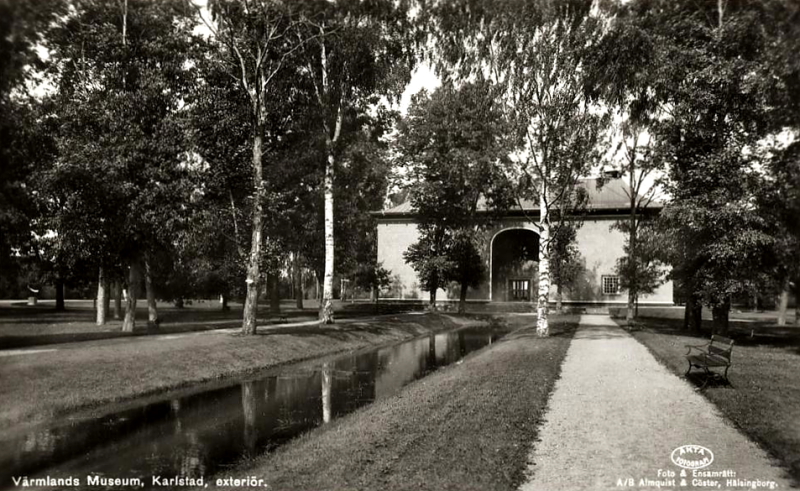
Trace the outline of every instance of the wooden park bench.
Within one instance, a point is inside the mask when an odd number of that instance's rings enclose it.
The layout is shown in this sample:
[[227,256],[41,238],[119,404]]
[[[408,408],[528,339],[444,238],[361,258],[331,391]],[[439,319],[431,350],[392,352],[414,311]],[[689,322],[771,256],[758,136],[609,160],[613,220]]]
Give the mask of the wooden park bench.
[[689,366],[685,375],[688,375],[692,368],[696,367],[704,370],[707,377],[701,388],[707,384],[710,377],[720,377],[718,373],[712,371],[713,368],[724,369],[723,379],[729,383],[727,374],[731,364],[731,354],[734,342],[732,339],[717,335],[712,335],[710,343],[698,346],[686,345],[688,349],[686,356]]

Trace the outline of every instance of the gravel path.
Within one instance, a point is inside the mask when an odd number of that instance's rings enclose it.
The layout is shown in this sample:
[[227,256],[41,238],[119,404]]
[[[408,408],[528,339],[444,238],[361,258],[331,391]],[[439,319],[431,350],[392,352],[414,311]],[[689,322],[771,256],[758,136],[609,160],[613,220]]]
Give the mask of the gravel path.
[[[691,386],[662,367],[646,349],[606,316],[581,316],[580,326],[569,349],[549,404],[545,422],[529,456],[528,479],[521,487],[522,491],[542,490],[661,489],[785,489],[790,487],[785,472],[772,463],[764,452],[724,420],[716,408]],[[670,461],[673,450],[684,445],[699,445],[713,451],[713,463],[702,469],[685,471],[686,477],[681,476],[682,468]]]

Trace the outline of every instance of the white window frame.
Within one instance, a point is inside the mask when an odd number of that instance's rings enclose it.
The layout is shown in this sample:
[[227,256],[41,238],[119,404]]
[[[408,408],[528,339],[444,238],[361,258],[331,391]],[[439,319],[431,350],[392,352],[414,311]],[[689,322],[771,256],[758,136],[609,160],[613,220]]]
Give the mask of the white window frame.
[[[601,284],[602,294],[605,295],[615,296],[621,294],[620,283],[620,279],[618,275],[601,275]],[[608,292],[606,286],[607,280],[612,282],[612,284],[616,283],[616,290],[613,292]]]

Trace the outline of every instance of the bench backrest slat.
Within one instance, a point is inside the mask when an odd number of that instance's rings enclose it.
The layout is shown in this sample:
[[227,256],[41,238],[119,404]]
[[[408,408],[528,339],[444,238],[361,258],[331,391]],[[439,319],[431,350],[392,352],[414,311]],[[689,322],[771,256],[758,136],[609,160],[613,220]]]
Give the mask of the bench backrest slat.
[[731,353],[734,342],[732,339],[716,335],[712,335],[711,342],[708,347],[708,353],[712,355],[721,356],[730,361]]
[[716,343],[729,345],[733,346],[734,342],[732,339],[718,335],[712,335],[711,339],[712,343]]

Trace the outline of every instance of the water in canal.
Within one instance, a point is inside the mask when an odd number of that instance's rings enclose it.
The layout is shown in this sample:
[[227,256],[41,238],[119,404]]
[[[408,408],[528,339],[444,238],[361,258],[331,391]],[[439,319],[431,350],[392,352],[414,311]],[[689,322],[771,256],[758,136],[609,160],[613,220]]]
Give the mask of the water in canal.
[[469,328],[420,338],[392,346],[343,356],[322,362],[287,367],[258,378],[180,397],[167,398],[107,415],[63,422],[56,426],[36,428],[29,433],[9,438],[0,436],[0,489],[12,487],[12,476],[63,478],[73,476],[85,481],[86,476],[95,475],[119,478],[141,477],[148,488],[153,476],[204,477],[233,466],[245,458],[271,450],[297,435],[376,400],[393,395],[405,385],[426,375],[435,369],[457,361],[470,352],[490,344],[502,336],[502,331]]

